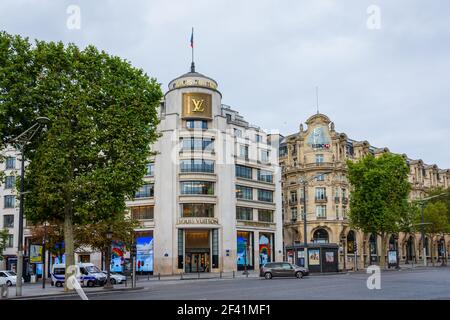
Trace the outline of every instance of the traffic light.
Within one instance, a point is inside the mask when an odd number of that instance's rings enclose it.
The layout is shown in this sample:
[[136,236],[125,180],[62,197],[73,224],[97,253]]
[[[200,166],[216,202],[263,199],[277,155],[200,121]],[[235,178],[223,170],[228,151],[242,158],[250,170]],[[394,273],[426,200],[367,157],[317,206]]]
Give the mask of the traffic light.
[[133,244],[131,247],[131,256],[135,256],[137,252],[136,244]]

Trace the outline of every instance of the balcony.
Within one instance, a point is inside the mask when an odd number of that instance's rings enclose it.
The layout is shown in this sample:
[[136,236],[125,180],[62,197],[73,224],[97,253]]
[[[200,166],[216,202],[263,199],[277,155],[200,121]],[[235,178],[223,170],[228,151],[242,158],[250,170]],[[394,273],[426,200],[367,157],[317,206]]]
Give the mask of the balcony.
[[342,203],[344,204],[348,204],[348,198],[344,197],[346,198],[342,198]]
[[335,203],[339,203],[340,202],[340,198],[339,197],[335,197],[334,199]]
[[290,199],[289,201],[289,205],[292,206],[294,206],[298,204],[298,203],[297,199]]
[[323,197],[315,197],[315,203],[326,203],[327,201],[327,197],[325,196]]
[[312,163],[309,163],[305,164],[305,167],[308,168],[332,168],[336,165],[332,162],[316,162]]

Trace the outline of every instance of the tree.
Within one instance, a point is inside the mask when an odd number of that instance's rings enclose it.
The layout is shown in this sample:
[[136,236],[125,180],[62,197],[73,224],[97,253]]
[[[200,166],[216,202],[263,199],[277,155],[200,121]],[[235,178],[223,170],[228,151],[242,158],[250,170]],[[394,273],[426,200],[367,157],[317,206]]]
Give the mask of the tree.
[[[434,244],[440,234],[446,233],[450,232],[450,225],[448,219],[448,210],[447,205],[445,201],[435,201],[427,204],[424,210],[424,223],[425,221],[424,230],[425,234],[429,236],[430,242],[431,260],[434,266]],[[421,215],[418,214],[416,217],[416,224],[421,224]]]
[[9,233],[7,229],[2,229],[4,230],[0,230],[0,261],[3,261],[3,253],[6,248],[7,244],[8,238]]
[[388,235],[398,232],[402,227],[402,223],[408,220],[408,214],[410,211],[408,204],[408,196],[410,189],[408,178],[409,169],[404,160],[401,156],[387,153],[376,158],[372,155],[368,155],[357,162],[348,161],[348,178],[352,188],[350,200],[350,210],[349,214],[350,224],[366,233],[373,233],[379,235],[381,239],[380,265],[385,267],[386,259],[385,260]]
[[25,149],[25,157],[29,162],[25,178],[25,186],[27,193],[25,200],[25,216],[32,222],[51,220],[62,223],[64,227],[64,241],[67,266],[74,264],[74,225],[91,224],[113,218],[124,211],[126,197],[132,197],[142,184],[146,164],[151,153],[150,146],[157,138],[156,127],[158,120],[157,108],[162,97],[160,86],[155,79],[150,79],[142,70],[134,68],[126,61],[89,46],[81,50],[73,44],[65,46],[61,43],[37,41],[33,47],[28,40],[2,32],[0,36],[0,131],[3,145],[29,127],[37,116],[46,116],[51,122],[46,132],[36,137]]
[[[75,241],[78,249],[86,246],[94,250],[98,250],[106,257],[105,262],[106,269],[110,264],[110,255],[107,254],[109,246],[110,248],[113,241],[122,242],[128,250],[134,241],[134,231],[139,225],[138,220],[133,220],[124,216],[119,216],[112,219],[98,222],[93,224],[89,224],[75,228]],[[106,235],[110,230],[112,233],[112,240],[107,239]]]

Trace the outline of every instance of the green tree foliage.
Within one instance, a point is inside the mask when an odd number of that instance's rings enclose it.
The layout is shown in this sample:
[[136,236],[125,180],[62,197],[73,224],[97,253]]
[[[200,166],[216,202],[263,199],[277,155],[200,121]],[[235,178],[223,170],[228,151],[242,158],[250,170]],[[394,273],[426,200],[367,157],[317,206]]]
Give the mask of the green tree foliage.
[[3,253],[6,248],[8,237],[9,233],[7,229],[2,229],[4,230],[0,230],[0,261],[4,260],[3,259]]
[[49,220],[63,222],[67,265],[74,264],[74,226],[111,219],[124,211],[126,197],[131,197],[142,184],[147,159],[151,153],[150,146],[157,138],[156,127],[158,120],[157,108],[162,97],[160,86],[155,79],[150,79],[142,70],[134,68],[126,61],[89,46],[82,50],[71,44],[65,46],[61,43],[36,41],[35,46],[22,37],[0,33],[0,131],[3,144],[29,127],[38,116],[48,117],[51,122],[46,132],[39,135],[25,148],[25,156],[29,160],[25,180],[26,195],[25,204],[27,219],[34,223]]
[[381,266],[385,267],[385,254],[387,238],[389,234],[398,232],[409,219],[410,208],[408,204],[408,197],[410,190],[410,185],[408,181],[408,177],[409,169],[404,160],[401,156],[387,153],[377,158],[371,155],[366,156],[357,162],[348,161],[348,178],[352,187],[349,217],[351,225],[362,230],[364,233],[372,233],[380,235],[382,240],[381,260],[380,262]]

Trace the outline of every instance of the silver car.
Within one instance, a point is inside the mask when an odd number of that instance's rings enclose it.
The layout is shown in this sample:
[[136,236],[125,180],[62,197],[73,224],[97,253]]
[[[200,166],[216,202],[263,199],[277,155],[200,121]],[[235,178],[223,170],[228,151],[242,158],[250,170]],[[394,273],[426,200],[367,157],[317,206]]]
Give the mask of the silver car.
[[295,277],[300,279],[309,274],[309,269],[302,267],[286,262],[270,262],[272,263],[267,263],[260,268],[260,277],[264,277],[266,279],[271,279],[274,277]]

